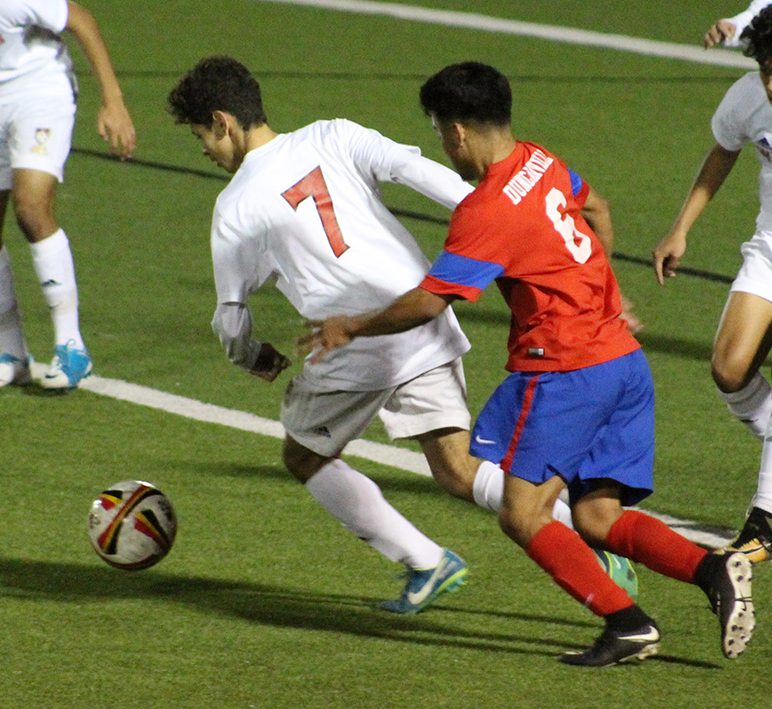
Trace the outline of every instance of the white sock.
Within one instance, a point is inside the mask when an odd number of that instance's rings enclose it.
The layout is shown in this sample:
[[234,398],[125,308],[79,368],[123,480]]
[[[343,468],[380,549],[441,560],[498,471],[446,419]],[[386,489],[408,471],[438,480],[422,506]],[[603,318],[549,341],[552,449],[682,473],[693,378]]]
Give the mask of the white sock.
[[75,348],[82,349],[84,345],[79,329],[78,306],[78,296],[73,259],[68,240],[63,230],[59,229],[54,234],[40,242],[30,244],[34,267],[43,291],[44,297],[49,307],[54,327],[55,345],[65,345],[72,341]]
[[[473,483],[473,496],[477,505],[497,513],[501,510],[503,504],[504,472],[499,466],[489,461],[482,461],[479,467]],[[568,504],[559,498],[555,503],[553,510],[553,517],[573,530],[571,511]]]
[[10,258],[7,249],[3,246],[0,250],[0,351],[10,354],[20,359],[24,359],[27,355],[27,349],[21,328],[21,320],[15,293],[14,281]]
[[475,503],[482,508],[497,512],[501,510],[503,502],[504,472],[499,466],[489,461],[483,460],[477,471],[473,484],[473,495]]
[[768,512],[772,513],[772,420],[770,420],[763,443],[761,459],[757,485],[757,492],[752,504]]
[[370,479],[353,469],[340,459],[334,459],[321,468],[305,485],[310,494],[351,532],[393,561],[400,561],[412,568],[424,569],[437,566],[443,554],[443,549],[419,531],[385,500],[378,486]]
[[758,371],[747,385],[738,391],[729,393],[718,391],[719,395],[726,403],[731,413],[747,426],[757,438],[762,439],[772,416],[772,388],[769,383]]

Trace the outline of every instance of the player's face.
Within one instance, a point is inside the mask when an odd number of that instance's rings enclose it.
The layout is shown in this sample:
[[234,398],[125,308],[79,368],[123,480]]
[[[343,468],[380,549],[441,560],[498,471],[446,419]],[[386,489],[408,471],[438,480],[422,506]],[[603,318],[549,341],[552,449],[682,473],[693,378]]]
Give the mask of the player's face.
[[211,128],[201,124],[191,124],[191,131],[201,142],[203,154],[222,168],[231,173],[237,170],[241,162],[236,153],[235,146],[229,134],[218,129],[215,123]]
[[760,64],[760,74],[763,85],[767,94],[768,99],[772,104],[772,57],[764,63]]
[[436,132],[440,137],[443,150],[451,161],[455,169],[464,181],[478,180],[479,176],[471,161],[467,148],[463,141],[459,140],[458,132],[453,123],[444,123],[437,120],[436,116],[432,115],[432,124]]

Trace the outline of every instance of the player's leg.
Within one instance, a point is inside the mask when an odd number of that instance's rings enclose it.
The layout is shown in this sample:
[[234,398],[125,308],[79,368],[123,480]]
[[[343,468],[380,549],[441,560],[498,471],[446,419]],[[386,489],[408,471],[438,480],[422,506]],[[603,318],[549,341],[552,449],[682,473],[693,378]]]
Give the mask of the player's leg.
[[609,409],[587,449],[587,454],[570,483],[574,502],[572,506],[576,528],[585,540],[640,563],[657,572],[684,582],[697,584],[704,590],[719,613],[722,637],[722,649],[728,657],[736,657],[742,652],[752,634],[754,621],[750,597],[749,563],[740,555],[711,555],[655,518],[635,510],[624,510],[622,506],[635,504],[651,493],[653,486],[654,419],[653,414],[653,386],[649,369],[643,354],[638,351],[601,366],[568,377],[585,381],[600,393],[602,383],[610,392]]
[[734,281],[717,330],[712,357],[712,373],[720,394],[733,414],[749,427],[756,437],[763,438],[772,412],[772,391],[768,383],[759,373],[759,368],[770,350],[772,339],[770,328],[772,321],[772,234],[762,232],[754,235],[751,240],[742,245],[743,263]]
[[564,663],[590,666],[604,666],[657,654],[660,636],[655,622],[637,606],[631,597],[602,570],[589,546],[577,533],[552,518],[551,510],[555,500],[566,483],[557,475],[539,484],[509,474],[505,480],[504,505],[499,515],[499,521],[504,533],[525,549],[528,555],[568,594],[606,621],[606,630],[592,647],[581,653],[567,653],[560,658]]
[[761,460],[757,482],[757,491],[753,498],[742,529],[736,538],[724,549],[728,552],[737,551],[743,553],[752,564],[772,560],[772,420],[770,420],[763,440]]
[[[0,387],[12,384],[24,385],[31,382],[28,351],[21,327],[21,320],[15,291],[14,280],[9,253],[2,243],[2,231],[10,195],[10,189],[0,190]],[[0,182],[2,182],[2,170],[0,166]]]
[[374,417],[391,392],[322,392],[317,390],[300,375],[292,381],[282,406],[281,419],[287,431],[284,448],[284,461],[290,471],[319,503],[355,535],[391,560],[404,563],[408,569],[408,582],[400,599],[382,604],[386,610],[403,613],[414,613],[420,611],[445,592],[456,590],[461,584],[467,572],[462,560],[427,537],[386,501],[376,483],[337,457],[347,442],[357,437]]
[[769,560],[772,556],[772,443],[769,439],[772,425],[772,389],[759,370],[772,346],[772,248],[771,237],[760,233],[743,246],[743,265],[734,283],[720,323],[714,348],[713,365],[714,378],[731,411],[763,441],[762,453],[757,483],[757,491],[742,529],[737,538],[727,547],[727,551],[741,551],[754,563]]
[[760,439],[764,436],[772,411],[772,389],[759,370],[772,345],[772,302],[764,298],[749,292],[732,291],[724,309],[715,340],[711,365],[713,378],[730,411],[739,419]]
[[79,328],[78,293],[72,254],[67,236],[57,223],[54,214],[54,208],[57,180],[55,176],[40,170],[16,169],[14,173],[13,200],[17,221],[29,243],[34,267],[50,312],[54,328],[55,353],[53,362],[42,382],[44,387],[54,389],[66,389],[75,387],[91,370],[92,364],[85,347]]
[[53,321],[55,346],[52,364],[41,383],[47,389],[73,389],[92,370],[92,363],[84,345],[79,326],[78,293],[72,255],[67,237],[57,222],[54,209],[57,183],[63,180],[63,168],[70,149],[75,110],[71,87],[63,76],[61,84],[47,86],[18,99],[9,145],[11,166],[13,170],[13,203],[17,221],[29,244],[35,270]]
[[[471,456],[469,430],[471,419],[466,402],[466,389],[462,358],[436,368],[398,387],[379,414],[391,439],[412,438],[419,442],[434,478],[449,494],[495,512],[501,509],[505,474],[497,464]],[[570,525],[570,507],[560,499],[555,502],[555,517]]]

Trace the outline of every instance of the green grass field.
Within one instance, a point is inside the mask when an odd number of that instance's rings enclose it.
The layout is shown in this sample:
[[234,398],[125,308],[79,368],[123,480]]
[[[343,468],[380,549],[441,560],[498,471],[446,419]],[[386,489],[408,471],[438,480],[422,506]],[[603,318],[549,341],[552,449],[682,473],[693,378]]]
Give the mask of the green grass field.
[[[342,530],[282,468],[280,441],[80,391],[52,397],[33,387],[0,392],[0,626],[0,709],[162,709],[296,709],[508,708],[755,709],[770,702],[772,576],[766,567],[756,572],[757,634],[745,656],[731,663],[720,654],[718,625],[700,592],[639,568],[642,607],[656,617],[663,632],[662,656],[640,665],[585,672],[556,663],[557,653],[590,644],[602,623],[566,596],[501,534],[492,516],[448,497],[429,479],[358,459],[353,463],[379,483],[390,501],[433,538],[464,556],[472,568],[469,586],[416,618],[397,618],[371,610],[373,601],[399,594],[398,569]],[[617,230],[617,276],[647,327],[639,336],[652,367],[658,394],[656,486],[646,508],[723,529],[737,529],[754,488],[760,447],[726,411],[715,394],[708,367],[712,340],[743,240],[752,234],[757,208],[755,158],[748,152],[695,228],[684,265],[725,279],[684,275],[660,289],[645,261],[674,218],[711,140],[710,116],[740,70],[487,32],[250,0],[152,2],[88,0],[107,40],[140,138],[134,164],[104,160],[104,147],[95,132],[96,85],[75,49],[82,91],[74,145],[58,200],[58,215],[73,245],[80,289],[82,329],[99,374],[274,419],[285,387],[249,378],[227,362],[208,326],[215,303],[208,246],[210,212],[226,177],[201,156],[196,140],[165,113],[165,97],[178,78],[202,56],[227,52],[247,64],[261,81],[270,124],[284,132],[321,118],[349,117],[443,161],[437,138],[418,107],[417,91],[426,77],[448,63],[474,58],[494,64],[510,77],[515,95],[515,131],[557,153],[611,202]],[[409,4],[697,45],[711,21],[743,9],[744,3],[713,0],[650,3],[417,0]],[[132,477],[150,480],[172,497],[181,527],[171,556],[152,569],[128,574],[108,567],[91,551],[85,531],[90,500],[111,483]],[[508,315],[493,290],[475,305],[456,308],[473,345],[466,366],[473,414],[502,378]],[[12,254],[27,338],[38,361],[51,357],[51,326],[23,239],[9,218],[3,236]],[[388,186],[386,203],[403,217],[431,258],[441,249],[447,213],[407,190]],[[275,290],[254,296],[258,333],[290,354],[301,321]],[[374,424],[366,437],[385,443],[383,431]]]

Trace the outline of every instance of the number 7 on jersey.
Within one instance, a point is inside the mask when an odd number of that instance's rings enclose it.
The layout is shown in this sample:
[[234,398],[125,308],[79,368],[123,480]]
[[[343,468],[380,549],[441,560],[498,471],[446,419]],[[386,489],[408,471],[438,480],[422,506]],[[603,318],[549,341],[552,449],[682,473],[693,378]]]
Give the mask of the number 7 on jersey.
[[281,194],[296,212],[298,205],[309,196],[313,197],[314,202],[327,238],[335,256],[339,258],[349,247],[344,241],[333,207],[332,200],[320,167],[316,167],[292,187]]

